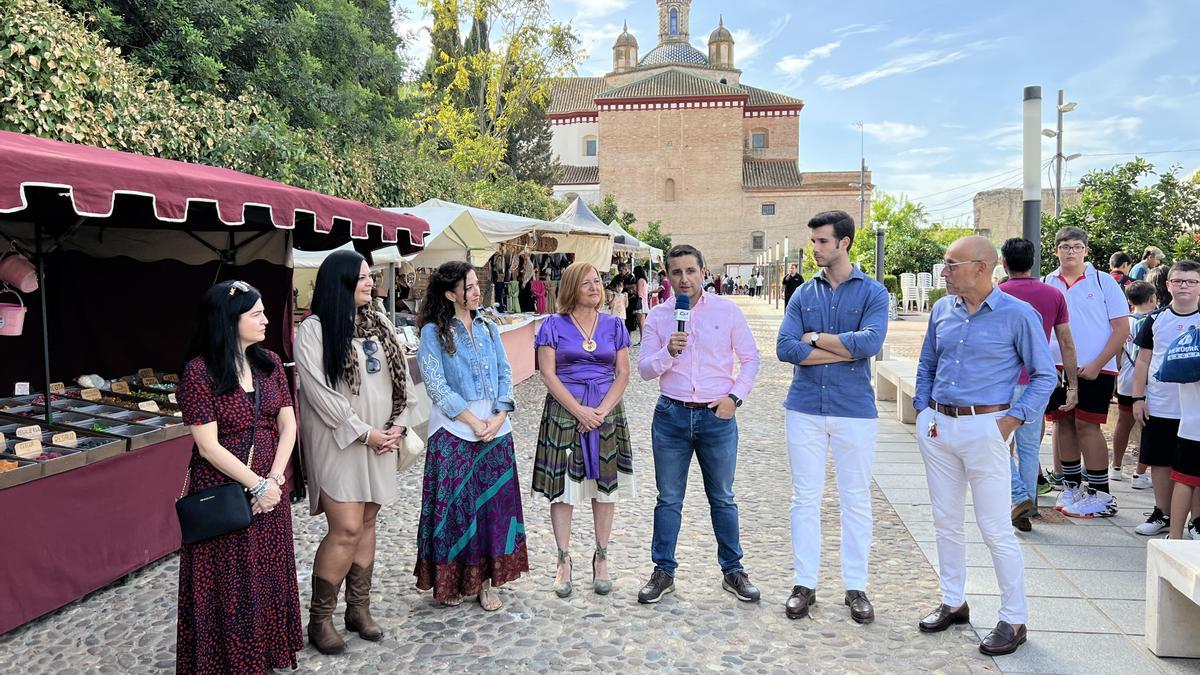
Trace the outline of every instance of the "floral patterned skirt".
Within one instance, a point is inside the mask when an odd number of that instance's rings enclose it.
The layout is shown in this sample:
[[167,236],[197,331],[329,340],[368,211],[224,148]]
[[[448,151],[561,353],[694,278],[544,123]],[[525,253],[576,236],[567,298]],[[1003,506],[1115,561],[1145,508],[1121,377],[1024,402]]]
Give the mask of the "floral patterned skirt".
[[417,589],[433,589],[435,601],[443,602],[453,597],[477,594],[484,580],[490,580],[493,586],[500,586],[529,571],[525,532],[512,435],[506,434],[489,442],[466,441],[441,428],[428,439],[418,540],[418,558],[414,572]]

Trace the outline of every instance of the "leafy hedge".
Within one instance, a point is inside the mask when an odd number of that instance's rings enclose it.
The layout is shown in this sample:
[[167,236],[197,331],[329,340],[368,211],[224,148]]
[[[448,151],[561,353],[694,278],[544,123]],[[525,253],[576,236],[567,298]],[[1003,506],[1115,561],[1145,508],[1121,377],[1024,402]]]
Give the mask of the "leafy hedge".
[[0,3],[0,129],[171,159],[221,166],[373,205],[413,205],[434,197],[541,218],[552,217],[560,207],[543,185],[503,178],[492,181],[466,181],[424,146],[406,124],[389,142],[368,141],[348,146],[317,132],[289,128],[282,113],[269,97],[259,97],[252,89],[233,99],[171,86],[150,70],[124,60],[118,50],[87,29],[83,21],[48,0],[6,0]]

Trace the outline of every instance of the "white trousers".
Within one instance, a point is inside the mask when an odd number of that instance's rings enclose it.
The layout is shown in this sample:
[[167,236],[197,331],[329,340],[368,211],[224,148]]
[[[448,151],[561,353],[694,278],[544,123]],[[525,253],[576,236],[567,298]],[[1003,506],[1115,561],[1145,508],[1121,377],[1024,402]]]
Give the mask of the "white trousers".
[[842,579],[846,590],[867,590],[868,560],[872,541],[871,474],[877,434],[877,419],[869,419],[811,415],[788,410],[786,414],[786,431],[793,486],[790,514],[795,584],[815,589],[817,585],[822,544],[821,525],[821,509],[828,453],[832,450],[840,501]]
[[[918,445],[924,460],[931,501],[938,556],[942,602],[952,607],[960,606],[965,600],[966,566],[966,546],[964,530],[966,487],[971,488],[977,525],[990,552],[1001,596],[999,619],[1012,624],[1026,624],[1028,612],[1025,590],[1023,556],[1011,523],[1011,476],[1009,439],[1002,438],[997,422],[1006,412],[952,418],[929,408],[919,413],[916,420]],[[931,439],[929,432],[930,422],[936,422],[937,435]]]

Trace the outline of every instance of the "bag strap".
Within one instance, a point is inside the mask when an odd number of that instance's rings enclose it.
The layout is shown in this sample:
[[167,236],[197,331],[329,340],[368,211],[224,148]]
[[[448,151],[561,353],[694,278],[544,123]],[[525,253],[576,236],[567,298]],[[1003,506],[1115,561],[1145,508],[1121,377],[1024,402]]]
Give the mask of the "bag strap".
[[[246,464],[247,468],[251,468],[255,449],[255,438],[260,417],[261,409],[261,382],[256,375],[253,379],[254,385],[254,404],[255,410],[251,432],[251,445]],[[190,483],[190,460],[189,465],[185,473],[185,478],[181,492],[178,499],[182,499],[187,493],[188,487]]]

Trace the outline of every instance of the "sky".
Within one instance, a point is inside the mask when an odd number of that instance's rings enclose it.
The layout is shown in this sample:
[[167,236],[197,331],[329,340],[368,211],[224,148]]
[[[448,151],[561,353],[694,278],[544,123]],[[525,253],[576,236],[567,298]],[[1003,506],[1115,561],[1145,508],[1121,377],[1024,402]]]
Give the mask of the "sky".
[[[707,54],[706,40],[722,16],[735,41],[735,66],[743,71],[741,82],[805,100],[800,117],[800,167],[801,171],[856,170],[863,152],[877,190],[906,195],[925,204],[930,220],[969,226],[976,191],[1021,186],[1022,94],[1025,86],[1040,85],[1043,92],[1042,127],[1055,128],[1058,89],[1078,107],[1064,116],[1063,155],[1082,154],[1064,165],[1064,185],[1070,186],[1089,171],[1113,166],[1141,154],[1161,170],[1177,163],[1190,175],[1200,163],[1200,0],[1064,1],[1059,3],[883,1],[801,3],[772,0],[692,0],[689,25],[692,44]],[[574,28],[588,54],[577,74],[599,76],[611,70],[611,47],[626,20],[644,55],[657,44],[657,4],[652,0],[550,0],[551,14]],[[414,0],[400,0],[411,11],[401,30],[408,32],[414,61],[422,64],[428,52],[428,17]],[[1052,162],[1056,152],[1056,140],[1043,137],[1041,162]],[[1042,187],[1052,187],[1053,169],[1042,174]]]

